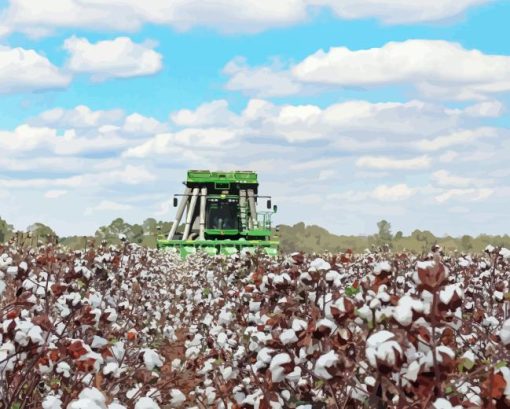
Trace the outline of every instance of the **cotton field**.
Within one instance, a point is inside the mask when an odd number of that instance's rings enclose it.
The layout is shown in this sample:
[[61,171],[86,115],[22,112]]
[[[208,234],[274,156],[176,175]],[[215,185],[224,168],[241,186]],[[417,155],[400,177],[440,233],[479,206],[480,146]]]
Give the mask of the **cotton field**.
[[74,253],[55,246],[25,247],[12,242],[0,248],[0,408],[89,409],[222,408],[438,408],[510,408],[510,250],[488,247],[483,255],[444,256],[437,247],[425,257],[402,254],[381,253],[304,255],[298,252],[275,260],[259,255],[205,257],[199,254],[184,261],[170,252],[160,252],[127,243],[120,247],[98,246]]

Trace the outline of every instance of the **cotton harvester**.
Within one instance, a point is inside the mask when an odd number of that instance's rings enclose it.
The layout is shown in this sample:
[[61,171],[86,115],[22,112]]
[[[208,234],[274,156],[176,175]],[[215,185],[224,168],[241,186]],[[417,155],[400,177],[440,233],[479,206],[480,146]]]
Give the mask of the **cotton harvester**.
[[[277,256],[279,241],[273,238],[273,232],[271,224],[271,217],[277,210],[277,205],[271,206],[271,197],[258,195],[258,181],[256,172],[248,171],[219,172],[196,170],[191,170],[187,172],[184,194],[180,195],[174,195],[173,203],[174,207],[178,206],[175,220],[166,239],[158,239],[157,244],[158,248],[172,248],[179,252],[183,258],[198,251],[203,251],[210,255],[222,254],[231,255],[241,252],[254,252],[258,249],[271,256]],[[266,211],[257,211],[257,203],[260,199],[266,199]],[[177,232],[184,215],[184,227],[182,232]],[[176,196],[181,196],[180,204]]]

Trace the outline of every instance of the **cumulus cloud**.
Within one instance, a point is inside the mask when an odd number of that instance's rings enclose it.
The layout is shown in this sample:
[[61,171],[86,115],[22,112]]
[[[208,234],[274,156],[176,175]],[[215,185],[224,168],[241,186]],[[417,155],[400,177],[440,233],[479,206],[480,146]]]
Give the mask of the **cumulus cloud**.
[[230,111],[228,103],[226,100],[215,100],[210,102],[202,104],[194,110],[184,109],[176,111],[170,115],[172,122],[178,126],[185,127],[214,126],[218,125],[233,124],[236,120],[237,116]]
[[459,130],[445,135],[441,135],[430,139],[424,139],[417,141],[416,145],[419,149],[427,151],[433,151],[442,150],[451,146],[471,144],[481,139],[489,138],[493,138],[501,134],[501,130],[494,128],[485,127],[481,128],[463,130]]
[[386,170],[408,170],[423,169],[430,166],[431,160],[428,156],[422,156],[409,159],[398,159],[381,156],[362,156],[356,162],[357,167]]
[[66,129],[60,133],[56,128],[42,127],[36,127],[26,124],[18,126],[14,131],[0,131],[0,147],[4,152],[8,152],[14,154],[41,152],[45,152],[54,153],[58,155],[74,155],[96,152],[105,152],[118,150],[126,147],[133,143],[118,135],[112,134],[111,129],[107,127],[102,127],[96,130],[91,134],[82,134],[73,129]]
[[252,67],[248,66],[245,59],[241,58],[237,58],[227,63],[222,72],[229,77],[226,88],[231,91],[240,91],[244,94],[260,98],[279,97],[298,94],[303,91],[303,85],[298,81],[291,77],[286,70],[281,69],[274,65],[267,67]]
[[238,32],[251,33],[271,28],[286,26],[302,22],[311,16],[318,7],[332,10],[337,16],[344,19],[375,18],[389,24],[409,23],[438,21],[458,16],[471,7],[486,3],[491,0],[437,0],[432,3],[426,0],[405,1],[385,0],[281,0],[274,2],[255,0],[224,0],[193,2],[182,0],[153,0],[141,2],[137,0],[56,0],[49,2],[35,2],[28,0],[11,0],[0,21],[0,35],[13,31],[21,31],[34,36],[47,35],[57,28],[80,28],[100,30],[136,31],[145,23],[171,26],[179,30],[185,30],[197,26],[204,26],[228,33]]
[[130,205],[124,204],[113,201],[107,200],[103,200],[97,205],[92,207],[88,207],[85,211],[85,215],[90,215],[97,212],[117,212],[122,211],[129,210],[133,207]]
[[405,184],[398,184],[394,185],[381,185],[375,188],[371,195],[374,198],[381,201],[399,201],[408,199],[416,193],[416,189],[414,189]]
[[362,50],[351,50],[345,47],[332,48],[326,52],[321,50],[306,58],[292,69],[293,75],[302,81],[343,86],[374,86],[392,84],[413,84],[423,93],[430,96],[447,97],[458,99],[482,99],[491,94],[501,92],[510,91],[510,57],[501,55],[488,55],[476,50],[467,50],[459,44],[440,40],[409,40],[402,42],[390,42],[382,47]]
[[313,0],[313,3],[318,4],[329,5],[336,14],[341,17],[347,19],[372,18],[376,18],[388,24],[411,23],[428,22],[442,20],[458,16],[464,12],[467,8],[490,2],[490,0],[442,0],[431,2],[427,0],[399,1],[389,0]]
[[466,177],[452,174],[446,170],[440,170],[432,173],[433,180],[440,186],[453,187],[457,187],[480,186],[490,184],[494,181],[490,178],[485,179]]
[[91,74],[93,80],[100,81],[112,78],[124,78],[148,75],[154,74],[160,71],[162,67],[162,55],[154,50],[152,44],[137,44],[127,37],[118,37],[112,40],[104,40],[93,44],[86,39],[73,36],[64,41],[64,48],[70,53],[70,57],[67,63],[69,69],[73,72]]
[[[337,87],[359,87],[365,89],[376,87],[397,85],[414,87],[416,91],[428,98],[455,100],[486,100],[497,94],[510,91],[510,57],[505,55],[489,55],[477,50],[470,50],[457,43],[440,40],[430,40],[413,39],[401,42],[390,42],[381,47],[357,50],[352,50],[346,47],[333,47],[326,51],[320,50],[310,55],[300,62],[285,69],[272,65],[253,67],[248,66],[244,60],[235,60],[227,65],[224,70],[229,77],[226,87],[231,90],[236,90],[254,96],[282,96],[295,95]],[[501,114],[501,105],[492,101],[472,107],[467,113],[473,116],[497,116]]]
[[155,180],[157,177],[143,166],[127,165],[125,167],[107,172],[86,173],[74,176],[55,178],[40,178],[28,179],[24,178],[16,179],[0,179],[0,187],[4,188],[17,189],[46,188],[51,187],[63,187],[67,188],[92,187],[105,186],[117,184],[132,185],[137,185]]
[[447,190],[438,195],[435,196],[435,200],[439,203],[444,203],[454,199],[465,201],[474,202],[484,200],[490,197],[494,192],[494,190],[489,188],[477,188],[461,189],[457,188],[453,189]]
[[53,64],[45,57],[33,50],[29,50],[21,48],[10,48],[0,45],[0,94],[19,92],[27,92],[66,88],[71,80],[71,76],[67,74]]
[[63,196],[69,192],[66,190],[50,190],[46,192],[45,191],[44,197],[50,199],[56,199]]
[[29,121],[33,125],[60,128],[94,128],[102,125],[119,123],[124,117],[124,112],[119,109],[110,110],[106,111],[102,110],[93,111],[89,106],[79,105],[71,109],[56,108],[45,111]]

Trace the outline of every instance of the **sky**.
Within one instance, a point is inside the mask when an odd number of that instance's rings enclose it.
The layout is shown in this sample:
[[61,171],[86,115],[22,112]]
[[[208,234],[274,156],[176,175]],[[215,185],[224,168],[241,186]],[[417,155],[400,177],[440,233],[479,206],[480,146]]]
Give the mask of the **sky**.
[[507,234],[510,229],[510,122],[508,114],[510,103],[510,0],[493,0],[143,0],[0,0],[0,216],[20,230],[37,221],[51,225],[59,235],[90,234],[117,216],[138,224],[148,217],[172,221],[175,211],[171,203],[173,193],[181,193],[187,169],[252,170],[259,172],[260,193],[272,196],[279,209],[274,222],[318,224],[337,234],[371,234],[381,218],[390,221],[394,231],[430,230],[438,235]]

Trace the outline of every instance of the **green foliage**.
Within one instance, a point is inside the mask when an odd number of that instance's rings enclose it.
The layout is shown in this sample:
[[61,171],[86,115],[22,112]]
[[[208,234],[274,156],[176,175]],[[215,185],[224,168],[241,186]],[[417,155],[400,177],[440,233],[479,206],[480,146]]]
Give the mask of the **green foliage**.
[[5,220],[0,217],[0,243],[2,243],[6,241],[11,237],[13,230],[13,226],[8,224]]
[[27,231],[31,233],[34,240],[39,241],[46,243],[55,243],[58,239],[58,237],[52,228],[42,223],[37,222],[27,227]]

